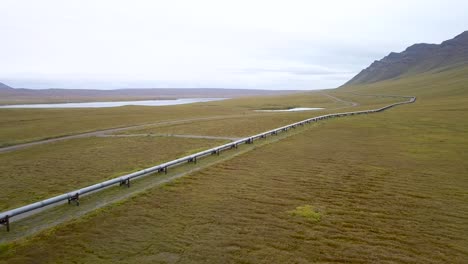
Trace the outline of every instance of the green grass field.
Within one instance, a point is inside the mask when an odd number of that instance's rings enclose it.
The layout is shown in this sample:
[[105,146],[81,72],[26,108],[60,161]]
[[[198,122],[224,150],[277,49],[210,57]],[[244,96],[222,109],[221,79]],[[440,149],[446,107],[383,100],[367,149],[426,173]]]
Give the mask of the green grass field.
[[[34,236],[1,246],[0,261],[7,263],[37,262],[42,263],[71,262],[94,263],[177,263],[199,262],[282,263],[340,262],[464,263],[468,257],[468,150],[468,120],[465,115],[468,109],[468,68],[363,86],[341,88],[329,93],[344,100],[357,101],[358,96],[348,93],[418,95],[417,103],[397,107],[382,113],[329,120],[272,144],[267,144],[158,188],[153,188],[120,203],[112,205]],[[237,109],[251,109],[255,107],[276,107],[273,102],[257,102],[245,99]],[[360,97],[360,109],[381,104],[370,97]],[[320,97],[329,103],[329,107],[343,107],[347,104]],[[184,125],[173,131],[195,131],[196,126]],[[275,101],[285,106],[293,105],[284,99]],[[233,100],[224,102],[228,105],[237,103]]]

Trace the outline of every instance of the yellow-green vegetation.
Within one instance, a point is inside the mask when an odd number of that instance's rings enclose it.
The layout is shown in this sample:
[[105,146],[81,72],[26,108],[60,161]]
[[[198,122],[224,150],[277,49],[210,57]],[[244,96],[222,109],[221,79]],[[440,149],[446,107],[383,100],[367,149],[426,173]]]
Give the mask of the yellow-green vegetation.
[[291,215],[294,216],[299,216],[304,218],[312,222],[316,222],[320,221],[321,217],[321,214],[317,211],[310,205],[305,205],[303,206],[299,206],[295,209],[287,212]]
[[0,243],[9,242],[20,238],[24,238],[38,233],[44,230],[55,227],[59,224],[81,217],[89,213],[98,214],[102,210],[108,210],[104,206],[115,203],[120,204],[130,197],[141,193],[149,189],[159,186],[167,190],[172,190],[172,187],[176,187],[179,181],[178,179],[189,173],[197,171],[240,155],[265,144],[270,144],[277,141],[294,135],[306,129],[305,127],[300,127],[288,133],[282,133],[276,136],[258,141],[254,144],[245,144],[241,145],[236,149],[221,152],[221,155],[211,155],[203,158],[196,163],[189,163],[179,166],[170,168],[167,173],[157,173],[131,181],[131,189],[126,186],[119,186],[115,185],[102,191],[80,197],[81,202],[79,208],[73,205],[63,204],[44,210],[25,218],[20,219],[16,218],[12,225],[14,232],[5,232],[0,235]]
[[150,127],[141,129],[124,131],[124,134],[181,134],[194,135],[217,136],[239,137],[243,137],[252,135],[285,125],[302,120],[315,115],[319,115],[319,113],[312,111],[306,111],[308,112],[288,113],[279,113],[275,114],[250,116],[246,117],[228,118],[217,120],[211,120],[194,122],[183,124],[178,124],[155,127]]
[[[346,93],[340,95],[340,99],[343,98],[346,102],[337,101],[343,105],[333,108],[316,111],[293,112],[285,113],[264,113],[260,114],[213,120],[207,120],[178,124],[173,124],[161,126],[151,126],[143,128],[127,130],[119,134],[183,134],[194,135],[217,136],[243,137],[252,135],[295,122],[326,113],[333,112],[346,111],[340,107],[349,108],[352,104],[346,101],[352,101],[359,105],[352,107],[353,111],[364,109],[377,108],[398,101],[404,101],[400,98],[360,96]],[[322,94],[313,93],[305,97],[310,97],[311,100],[323,98],[335,101],[337,100]]]
[[0,194],[0,211],[6,210],[70,191],[167,161],[204,149],[225,143],[225,141],[216,140],[152,137],[110,138],[94,138],[77,139],[33,147],[8,153],[0,153],[0,174],[2,190]]
[[[337,108],[350,107],[350,103],[338,101],[319,92],[309,92],[305,93],[277,96],[253,97],[184,105],[157,107],[131,106],[108,108],[82,109],[0,109],[0,147],[51,138],[105,129],[130,126],[142,124],[149,124],[170,121],[175,121],[208,118],[238,117],[245,120],[252,115],[260,115],[252,110],[261,109],[286,109],[292,105],[304,107],[319,107],[326,108],[326,112],[333,111]],[[368,100],[364,103],[385,103],[390,99],[378,98],[371,99],[363,97],[354,97],[358,100]],[[296,120],[295,114],[290,114],[285,117],[294,117],[289,120]],[[266,118],[270,118],[271,114],[262,114]],[[309,112],[308,116],[314,114]]]
[[413,95],[417,95],[419,99],[431,99],[437,101],[452,99],[459,100],[466,100],[466,87],[468,80],[468,67],[462,67],[451,70],[447,70],[439,72],[433,72],[395,80],[360,86],[352,86],[343,88],[346,91],[357,91],[361,93],[376,94],[388,94],[405,95],[409,96]]
[[4,146],[73,134],[118,127],[123,127],[140,124],[174,120],[188,119],[199,117],[206,117],[216,115],[227,115],[241,112],[241,110],[223,108],[217,106],[218,102],[212,102],[212,103],[175,106],[156,107],[132,106],[109,108],[83,109],[0,109],[0,146]]
[[109,108],[81,109],[0,109],[0,146],[4,146],[73,134],[99,130],[103,129],[166,121],[219,116],[237,115],[242,116],[253,114],[253,110],[272,106],[279,107],[287,107],[291,101],[299,105],[314,107],[329,107],[340,106],[344,104],[330,99],[313,91],[306,96],[302,94],[296,94],[281,96],[242,98],[220,101],[182,105],[158,107],[130,106]]
[[[468,137],[468,121],[466,117],[468,101],[467,73],[465,69],[360,87],[349,87],[333,92],[335,96],[347,96],[349,92],[416,95],[419,99],[415,104],[400,106],[383,113],[330,120],[324,122],[321,126],[272,144],[264,145],[249,152],[186,177],[166,188],[155,188],[124,202],[34,237],[5,246],[0,258],[6,263],[40,262],[129,263],[182,262],[302,263],[321,262],[351,262],[464,263],[468,257],[468,177]],[[311,205],[325,217],[313,222],[303,217],[292,217],[287,212],[299,205]]]

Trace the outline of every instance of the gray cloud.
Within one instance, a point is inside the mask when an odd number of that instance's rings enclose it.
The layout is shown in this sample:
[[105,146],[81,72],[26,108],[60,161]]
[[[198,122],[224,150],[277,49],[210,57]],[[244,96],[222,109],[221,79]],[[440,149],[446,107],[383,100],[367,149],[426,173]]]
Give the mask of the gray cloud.
[[128,0],[73,1],[49,0],[2,0],[0,4],[1,13],[0,20],[0,81],[18,87],[44,88],[52,86],[71,88],[171,87],[209,87],[283,89],[306,89],[327,88],[339,86],[373,61],[386,55],[391,51],[401,51],[407,46],[419,42],[439,43],[466,30],[468,2],[460,0],[373,1],[369,0],[351,1],[332,0],[319,2],[303,0],[279,1],[256,0],[220,1],[157,1],[143,0],[136,2]]
[[355,72],[351,71],[334,70],[322,69],[318,69],[298,68],[268,69],[262,68],[251,68],[247,69],[243,69],[234,72],[241,73],[251,74],[268,73],[281,73],[295,75],[312,75],[316,76],[331,75],[335,75],[352,74]]

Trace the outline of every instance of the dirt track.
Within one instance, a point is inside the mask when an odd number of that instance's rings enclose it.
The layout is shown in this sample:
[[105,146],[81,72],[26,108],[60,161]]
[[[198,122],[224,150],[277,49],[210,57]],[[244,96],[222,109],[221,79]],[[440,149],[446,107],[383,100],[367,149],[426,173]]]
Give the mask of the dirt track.
[[227,116],[217,116],[198,118],[187,119],[171,121],[164,121],[160,122],[137,125],[130,126],[117,128],[114,128],[102,130],[71,135],[37,141],[21,144],[0,148],[0,153],[3,153],[17,150],[37,145],[50,143],[65,140],[98,136],[103,136],[114,133],[127,130],[141,128],[158,125],[168,125],[175,124],[188,123],[196,121],[211,120],[241,117],[245,117],[245,115],[231,115]]

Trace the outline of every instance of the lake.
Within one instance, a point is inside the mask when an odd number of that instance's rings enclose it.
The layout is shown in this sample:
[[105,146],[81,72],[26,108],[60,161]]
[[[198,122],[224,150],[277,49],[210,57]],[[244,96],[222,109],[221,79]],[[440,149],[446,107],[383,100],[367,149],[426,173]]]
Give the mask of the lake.
[[8,105],[4,105],[0,106],[0,108],[94,108],[115,107],[132,105],[137,106],[162,106],[177,105],[204,102],[224,100],[228,98],[181,98],[183,99],[165,100],[153,100],[131,101],[123,101],[101,102],[95,102],[73,103],[64,103],[42,104],[30,104]]
[[325,108],[315,108],[303,107],[299,107],[297,108],[286,109],[270,110],[256,110],[254,111],[261,112],[295,112],[304,111],[321,110]]

